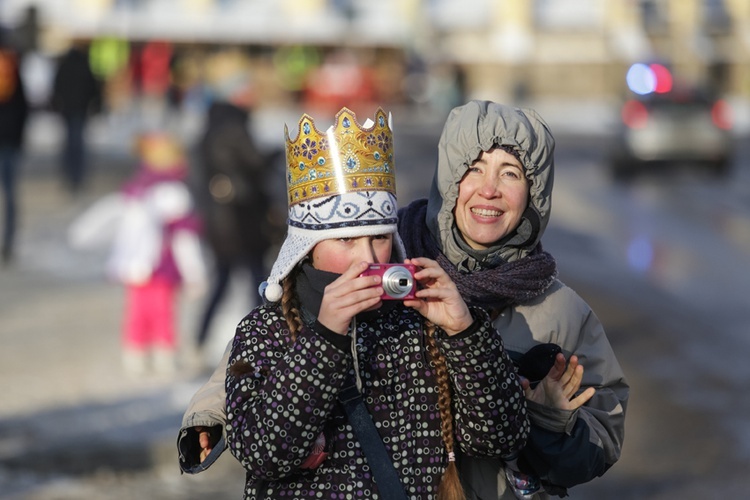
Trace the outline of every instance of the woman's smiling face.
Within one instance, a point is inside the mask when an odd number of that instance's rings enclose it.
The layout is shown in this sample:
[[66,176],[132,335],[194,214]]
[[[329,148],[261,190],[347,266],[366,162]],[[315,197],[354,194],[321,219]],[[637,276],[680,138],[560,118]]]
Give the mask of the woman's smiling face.
[[454,210],[454,217],[458,228],[467,244],[477,250],[487,249],[506,236],[517,227],[528,204],[528,182],[525,176],[523,166],[516,157],[502,149],[496,147],[481,153],[479,157],[470,167],[459,184],[459,193]]

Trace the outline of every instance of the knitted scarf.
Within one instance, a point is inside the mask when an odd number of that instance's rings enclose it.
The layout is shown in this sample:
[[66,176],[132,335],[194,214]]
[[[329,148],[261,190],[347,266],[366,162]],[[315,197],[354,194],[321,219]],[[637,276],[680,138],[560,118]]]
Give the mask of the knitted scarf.
[[504,263],[494,268],[478,270],[468,273],[459,272],[455,265],[444,255],[426,225],[427,199],[414,201],[399,211],[399,233],[405,245],[407,256],[421,256],[436,260],[456,284],[460,294],[469,305],[492,309],[499,311],[509,306],[522,303],[541,295],[553,284],[557,276],[556,263],[552,255],[542,250],[541,243],[526,257],[514,262]]

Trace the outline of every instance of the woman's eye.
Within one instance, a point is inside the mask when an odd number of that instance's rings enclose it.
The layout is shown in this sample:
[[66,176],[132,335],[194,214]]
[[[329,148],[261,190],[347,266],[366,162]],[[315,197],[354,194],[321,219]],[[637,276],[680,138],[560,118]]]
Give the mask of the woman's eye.
[[521,171],[514,169],[509,169],[505,171],[504,170],[503,175],[508,176],[515,179],[519,179],[523,178]]

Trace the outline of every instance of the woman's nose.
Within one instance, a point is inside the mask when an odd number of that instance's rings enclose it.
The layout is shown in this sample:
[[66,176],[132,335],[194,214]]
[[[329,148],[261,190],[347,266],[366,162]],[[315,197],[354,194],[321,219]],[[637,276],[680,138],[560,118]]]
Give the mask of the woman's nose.
[[494,198],[500,196],[499,182],[494,176],[488,175],[483,178],[482,183],[480,187],[480,193],[484,196],[488,198]]

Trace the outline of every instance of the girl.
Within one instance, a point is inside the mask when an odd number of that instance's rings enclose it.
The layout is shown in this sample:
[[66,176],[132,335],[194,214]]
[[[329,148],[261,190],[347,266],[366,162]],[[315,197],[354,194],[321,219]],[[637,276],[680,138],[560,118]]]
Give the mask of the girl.
[[128,374],[141,375],[151,368],[157,372],[170,374],[176,371],[179,344],[177,309],[182,290],[193,300],[205,290],[206,272],[200,241],[202,224],[194,209],[194,201],[186,183],[188,168],[183,148],[176,138],[164,132],[152,132],[139,136],[135,148],[139,161],[138,169],[119,191],[101,198],[76,219],[69,230],[69,240],[73,247],[93,247],[111,237],[111,250],[106,269],[110,278],[124,285],[126,292],[122,335],[123,367]]
[[[263,292],[268,303],[253,310],[240,322],[233,340],[226,380],[227,442],[233,454],[247,470],[245,498],[384,498],[394,485],[379,475],[395,471],[396,489],[410,498],[463,498],[455,466],[456,451],[478,457],[512,459],[525,443],[528,428],[523,391],[500,338],[483,309],[469,309],[445,271],[433,260],[422,258],[405,259],[397,228],[391,128],[382,110],[377,110],[375,123],[359,126],[353,113],[344,107],[327,133],[318,132],[311,118],[303,115],[295,141],[286,134],[289,202],[288,234]],[[413,278],[421,285],[414,300],[383,300],[382,276],[362,275],[369,263],[400,262],[417,266]],[[351,404],[361,398],[367,419],[359,419]],[[376,447],[368,439],[366,429],[375,429]],[[373,450],[384,450],[384,461]]]

